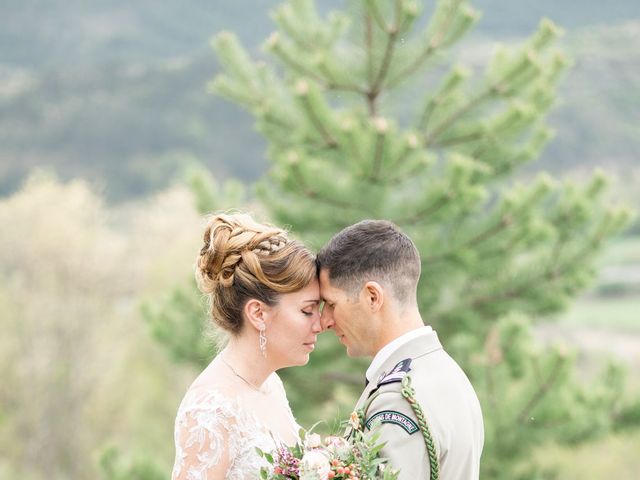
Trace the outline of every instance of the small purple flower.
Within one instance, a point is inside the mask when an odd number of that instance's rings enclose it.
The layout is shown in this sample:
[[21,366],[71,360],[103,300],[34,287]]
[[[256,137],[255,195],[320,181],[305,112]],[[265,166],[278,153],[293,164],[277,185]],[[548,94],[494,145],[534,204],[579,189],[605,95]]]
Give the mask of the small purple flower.
[[293,455],[286,447],[282,446],[277,449],[276,456],[276,464],[280,471],[279,473],[285,476],[297,478],[299,474],[299,466],[300,460]]

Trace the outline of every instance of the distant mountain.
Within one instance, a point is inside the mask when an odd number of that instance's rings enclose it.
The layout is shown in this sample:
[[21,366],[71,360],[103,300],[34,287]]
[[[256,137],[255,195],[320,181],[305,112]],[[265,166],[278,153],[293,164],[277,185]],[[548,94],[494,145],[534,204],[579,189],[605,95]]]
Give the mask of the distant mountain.
[[[219,177],[234,176],[251,182],[267,170],[264,141],[252,128],[253,119],[234,105],[206,93],[206,85],[218,68],[208,45],[209,35],[223,28],[237,31],[246,44],[254,46],[272,30],[265,12],[279,2],[273,0],[221,2],[214,10],[208,0],[123,2],[114,0],[72,1],[44,1],[26,0],[0,3],[0,195],[13,191],[33,166],[49,166],[65,178],[81,176],[103,185],[110,199],[122,199],[160,189],[179,173],[185,160],[203,162]],[[633,12],[637,0],[616,2],[613,6],[584,1],[579,10],[565,2],[540,1],[534,5],[519,1],[478,0],[473,4],[487,11],[474,41],[465,43],[476,50],[490,37],[492,41],[530,33],[539,19],[538,10],[548,8],[547,15],[557,20],[573,11],[570,24],[583,27],[569,30],[565,42],[576,64],[562,85],[560,102],[549,119],[559,134],[535,167],[557,170],[612,162],[616,165],[637,165],[640,137],[634,116],[640,108],[640,20],[614,25],[601,25]],[[324,10],[343,2],[322,1]]]
[[[70,68],[116,62],[153,62],[176,57],[191,56],[206,49],[211,34],[224,28],[238,33],[243,41],[252,46],[257,45],[274,27],[267,13],[282,2],[278,0],[234,0],[222,1],[200,0],[90,0],[5,0],[0,3],[0,64],[36,69],[60,67]],[[537,0],[472,0],[471,4],[485,13],[474,33],[494,38],[509,36],[522,36],[531,32],[542,17],[548,17],[569,29],[617,23],[635,18],[640,20],[640,2],[636,0],[618,0],[611,2],[592,0]],[[321,12],[343,7],[349,2],[334,0],[320,0],[316,2]],[[429,0],[422,2],[428,12],[436,2]]]
[[591,167],[595,165],[614,167],[619,170],[627,170],[632,167],[640,170],[640,21],[626,22],[617,27],[599,27],[568,35],[566,41],[567,49],[574,63],[563,82],[557,107],[552,111],[549,120],[558,135],[544,153],[537,167],[564,168]]

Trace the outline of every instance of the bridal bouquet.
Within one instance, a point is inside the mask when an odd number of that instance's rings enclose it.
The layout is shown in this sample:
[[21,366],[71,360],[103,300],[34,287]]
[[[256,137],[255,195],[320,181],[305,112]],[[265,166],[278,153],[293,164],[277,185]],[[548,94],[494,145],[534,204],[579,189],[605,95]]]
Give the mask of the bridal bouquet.
[[329,436],[322,440],[321,436],[315,433],[307,432],[301,432],[302,442],[292,447],[282,446],[272,453],[263,452],[258,448],[258,452],[269,463],[269,467],[262,467],[261,472],[261,479],[270,480],[392,480],[397,478],[398,472],[387,466],[387,460],[379,456],[383,444],[378,443],[379,435],[376,431],[366,433],[355,428],[349,440],[335,436]]

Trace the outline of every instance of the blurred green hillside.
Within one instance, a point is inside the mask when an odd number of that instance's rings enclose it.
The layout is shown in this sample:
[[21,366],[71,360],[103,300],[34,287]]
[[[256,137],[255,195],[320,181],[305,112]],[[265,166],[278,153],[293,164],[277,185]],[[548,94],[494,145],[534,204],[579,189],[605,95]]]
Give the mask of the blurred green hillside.
[[[51,0],[47,2],[3,2],[0,11],[0,196],[14,192],[32,166],[48,166],[65,179],[83,177],[102,187],[110,200],[122,200],[162,189],[190,162],[205,163],[219,178],[236,177],[251,183],[267,169],[263,141],[253,129],[251,119],[232,105],[206,93],[206,86],[218,68],[207,42],[211,34],[222,29],[234,30],[257,53],[257,44],[272,28],[265,12],[278,3],[274,0],[226,2],[215,7],[203,0],[125,3],[121,1],[65,2]],[[489,54],[494,42],[527,35],[544,14],[567,28],[565,47],[576,63],[560,89],[561,101],[549,121],[558,134],[535,167],[557,171],[601,165],[618,171],[638,165],[639,127],[631,118],[640,106],[640,9],[635,1],[624,1],[608,7],[596,2],[584,2],[578,10],[571,2],[502,2],[483,0],[473,3],[491,14],[479,24],[475,40],[459,55],[472,65]],[[322,2],[325,11],[342,2]]]

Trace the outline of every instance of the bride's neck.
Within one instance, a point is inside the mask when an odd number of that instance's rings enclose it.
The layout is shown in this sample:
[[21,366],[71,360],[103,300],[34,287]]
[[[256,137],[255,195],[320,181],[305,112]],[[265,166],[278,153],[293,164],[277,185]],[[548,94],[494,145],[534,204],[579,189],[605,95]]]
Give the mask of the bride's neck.
[[226,347],[221,353],[223,360],[229,363],[235,372],[252,385],[258,389],[276,369],[271,364],[268,357],[266,358],[260,353],[257,335],[255,339],[242,336],[232,337]]

